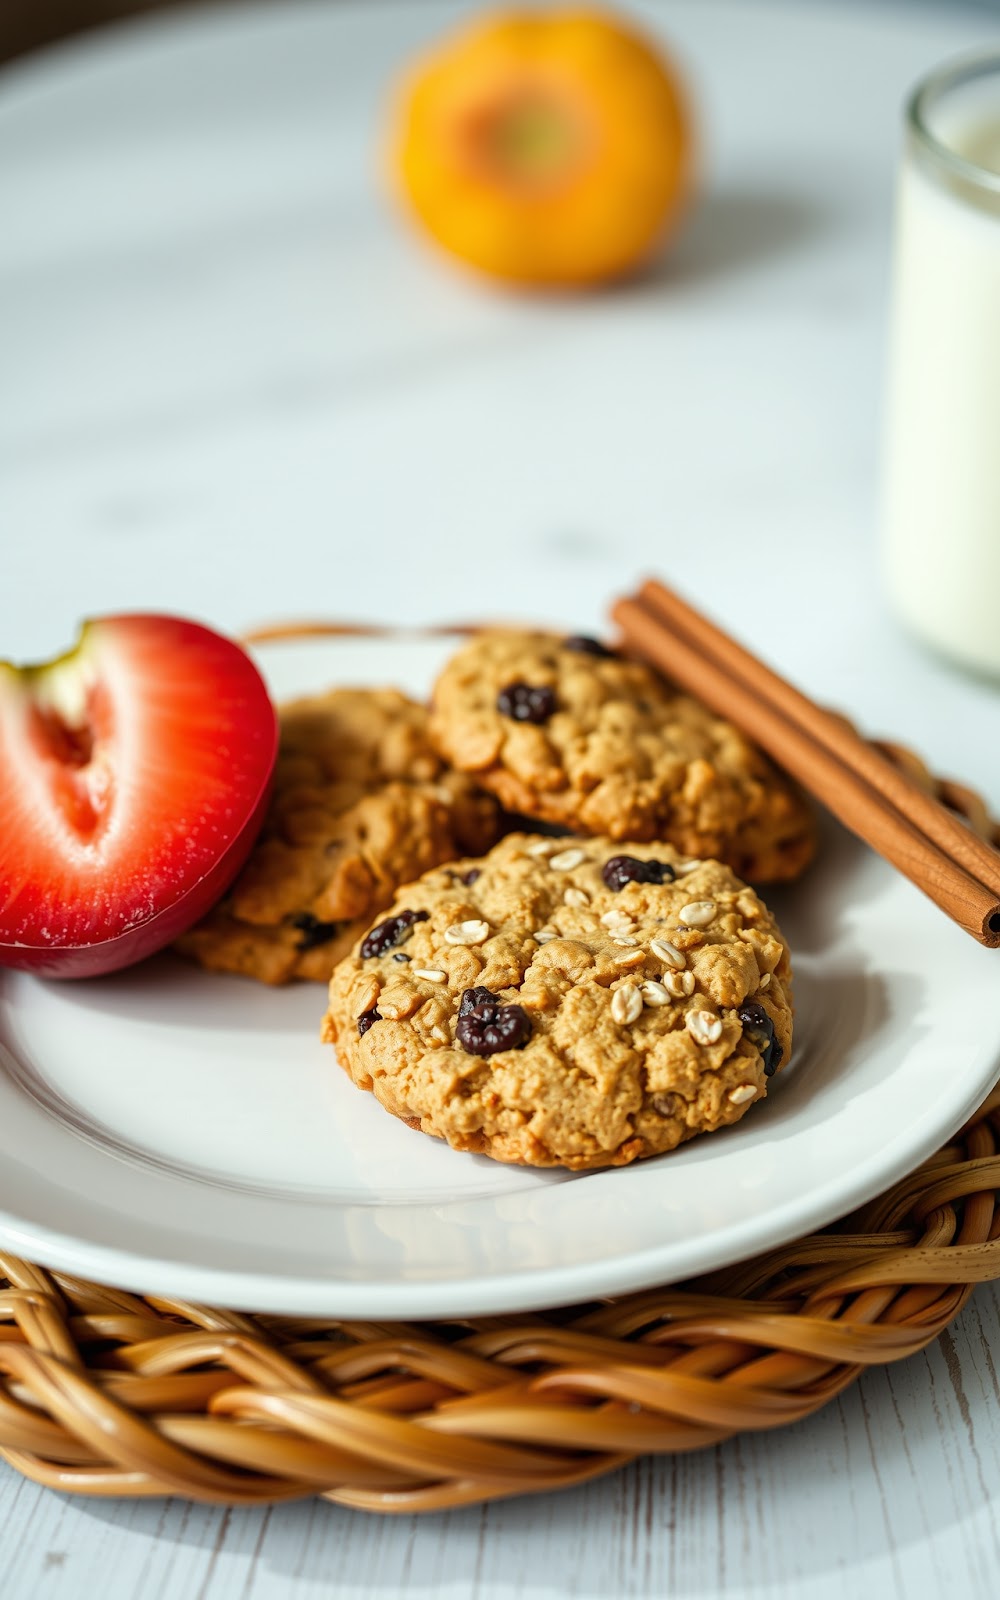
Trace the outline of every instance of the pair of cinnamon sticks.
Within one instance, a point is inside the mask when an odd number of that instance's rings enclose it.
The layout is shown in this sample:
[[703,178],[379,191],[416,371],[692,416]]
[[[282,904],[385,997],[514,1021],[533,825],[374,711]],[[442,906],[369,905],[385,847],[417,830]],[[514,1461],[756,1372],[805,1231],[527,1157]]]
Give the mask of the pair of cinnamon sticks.
[[837,715],[816,705],[665,586],[649,580],[636,596],[619,600],[612,609],[626,646],[743,730],[849,828],[898,869],[984,946],[1000,947],[1000,855]]

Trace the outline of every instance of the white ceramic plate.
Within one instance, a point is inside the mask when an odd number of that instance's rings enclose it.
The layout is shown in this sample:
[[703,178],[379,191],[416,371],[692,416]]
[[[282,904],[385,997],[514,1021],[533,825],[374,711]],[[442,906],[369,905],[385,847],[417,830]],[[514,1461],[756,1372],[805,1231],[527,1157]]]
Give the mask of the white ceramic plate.
[[[325,995],[313,984],[273,991],[241,979],[206,975],[167,955],[112,979],[58,984],[11,973],[0,975],[0,1245],[38,1262],[145,1291],[255,1309],[307,1314],[405,1318],[524,1309],[654,1285],[750,1256],[839,1216],[912,1168],[963,1122],[1000,1073],[1000,1013],[995,1005],[997,958],[972,943],[886,865],[831,825],[820,862],[801,885],[772,898],[794,951],[798,1011],[793,1060],[739,1126],[631,1168],[575,1177],[505,1167],[448,1148],[406,1128],[354,1087],[316,1037]],[[396,638],[298,641],[264,646],[257,655],[278,697],[344,682],[390,682],[423,694],[451,646],[447,641]]]

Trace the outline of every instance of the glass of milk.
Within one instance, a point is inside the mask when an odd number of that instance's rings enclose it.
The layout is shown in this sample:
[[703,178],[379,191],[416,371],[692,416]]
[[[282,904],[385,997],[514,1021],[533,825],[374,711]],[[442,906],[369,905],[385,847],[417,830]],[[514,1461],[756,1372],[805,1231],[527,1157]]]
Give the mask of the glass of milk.
[[906,141],[898,200],[890,344],[883,524],[887,582],[896,613],[916,635],[963,665],[1000,676],[1000,51],[965,59],[935,71],[916,88],[906,110]]

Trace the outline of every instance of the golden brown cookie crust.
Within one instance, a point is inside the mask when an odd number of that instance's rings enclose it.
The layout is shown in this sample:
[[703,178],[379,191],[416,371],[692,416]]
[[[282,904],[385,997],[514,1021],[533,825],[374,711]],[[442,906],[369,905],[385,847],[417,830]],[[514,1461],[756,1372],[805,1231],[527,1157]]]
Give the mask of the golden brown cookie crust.
[[[509,1162],[583,1170],[629,1163],[738,1120],[767,1091],[766,1056],[737,1012],[749,1000],[761,1005],[786,1063],[790,1054],[792,1025],[789,952],[767,907],[726,866],[714,861],[687,862],[667,845],[621,844],[606,838],[551,840],[522,834],[503,839],[486,857],[431,872],[402,890],[391,912],[427,913],[384,953],[363,958],[360,945],[334,970],[324,1032],[350,1076],[396,1116],[458,1148]],[[524,1045],[484,1057],[468,1053],[456,1039],[462,992],[481,986],[527,1012],[531,1032]],[[608,859],[623,854],[673,867],[677,881],[607,887],[601,873]]]
[[300,977],[326,983],[335,964],[377,913],[390,903],[399,885],[455,855],[487,849],[497,834],[497,805],[466,777],[449,771],[428,740],[426,709],[394,689],[339,689],[286,704],[279,710],[281,741],[271,802],[263,830],[244,869],[220,905],[178,941],[177,949],[211,970],[233,972],[273,984]]
[[[559,824],[574,832],[637,840],[666,839],[684,854],[722,859],[742,876],[760,883],[794,878],[810,860],[814,847],[814,822],[805,801],[737,729],[688,696],[675,692],[642,663],[569,649],[558,635],[497,631],[478,635],[449,662],[435,686],[430,734],[439,750],[456,769],[472,774],[512,812]],[[496,704],[501,691],[518,682],[553,691],[556,709],[540,726],[503,715]]]

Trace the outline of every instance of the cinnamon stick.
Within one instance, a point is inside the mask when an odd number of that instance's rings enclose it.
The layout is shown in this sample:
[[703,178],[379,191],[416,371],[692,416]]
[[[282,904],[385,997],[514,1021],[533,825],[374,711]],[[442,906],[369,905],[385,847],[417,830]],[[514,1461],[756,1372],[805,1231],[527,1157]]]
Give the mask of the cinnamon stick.
[[672,629],[682,629],[696,646],[713,657],[733,675],[740,677],[829,748],[970,873],[1000,896],[1000,855],[856,732],[845,720],[821,708],[659,581],[649,580],[640,591],[643,602],[654,609]]
[[848,827],[898,869],[983,945],[1000,947],[1000,862],[993,852],[880,755],[851,733],[831,714],[823,712],[664,587],[648,583],[638,597],[619,601],[611,610],[628,646],[742,729]]

